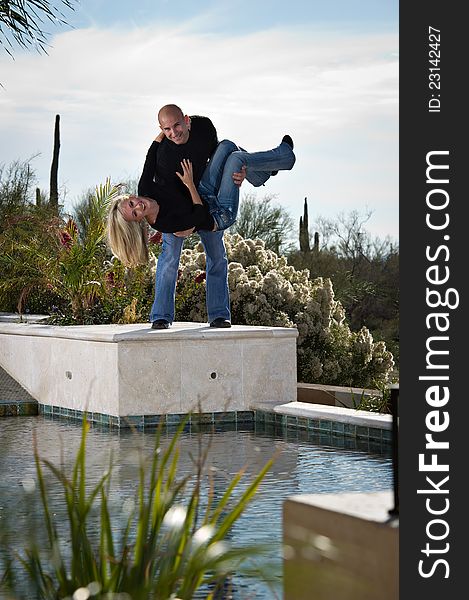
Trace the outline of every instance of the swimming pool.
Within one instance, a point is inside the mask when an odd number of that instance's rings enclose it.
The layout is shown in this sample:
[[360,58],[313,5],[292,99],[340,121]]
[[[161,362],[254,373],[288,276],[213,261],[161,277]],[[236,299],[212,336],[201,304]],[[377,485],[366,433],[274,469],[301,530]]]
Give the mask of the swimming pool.
[[[281,523],[282,503],[288,496],[305,493],[369,492],[392,489],[392,462],[390,445],[381,445],[342,436],[252,422],[235,426],[225,425],[223,431],[201,433],[204,444],[210,442],[208,462],[215,474],[215,480],[221,494],[231,477],[242,467],[247,466],[245,479],[249,479],[278,451],[278,457],[272,469],[267,473],[254,500],[233,528],[231,538],[239,545],[254,543],[266,543],[270,546],[269,559],[276,572],[276,580],[271,588],[261,581],[251,582],[235,576],[230,597],[237,600],[269,600],[282,597]],[[7,513],[10,521],[14,520],[15,546],[22,549],[28,520],[40,526],[41,514],[28,515],[28,505],[23,487],[36,477],[33,457],[32,436],[35,430],[40,454],[56,464],[70,464],[79,445],[81,433],[80,423],[49,417],[0,418],[0,519],[5,523]],[[88,435],[87,471],[90,483],[96,483],[108,466],[109,454],[112,450],[115,464],[112,481],[112,502],[114,511],[122,511],[125,501],[134,496],[140,447],[145,457],[150,455],[154,444],[154,429],[136,433],[128,430],[109,430],[94,425]],[[196,453],[199,436],[194,430],[182,434],[180,445],[181,452],[180,469],[181,475],[192,471],[191,453]],[[55,497],[51,496],[51,503],[57,506],[56,518],[60,520],[60,508]],[[171,430],[163,434],[163,446],[171,438]]]

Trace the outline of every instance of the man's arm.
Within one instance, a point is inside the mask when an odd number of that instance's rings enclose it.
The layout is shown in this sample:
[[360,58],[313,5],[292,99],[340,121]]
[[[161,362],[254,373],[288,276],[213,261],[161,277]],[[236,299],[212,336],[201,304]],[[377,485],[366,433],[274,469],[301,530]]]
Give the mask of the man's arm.
[[209,123],[208,130],[208,137],[211,148],[211,154],[213,154],[218,144],[218,139],[217,132],[215,127],[210,119],[207,119]]
[[175,232],[174,233],[175,236],[178,237],[185,238],[194,233],[195,229],[195,227],[193,227],[191,228],[186,230]]
[[162,131],[160,132],[153,141],[147,153],[142,173],[138,185],[138,195],[153,197],[153,183],[156,172],[156,163],[158,148],[160,143],[165,137]]

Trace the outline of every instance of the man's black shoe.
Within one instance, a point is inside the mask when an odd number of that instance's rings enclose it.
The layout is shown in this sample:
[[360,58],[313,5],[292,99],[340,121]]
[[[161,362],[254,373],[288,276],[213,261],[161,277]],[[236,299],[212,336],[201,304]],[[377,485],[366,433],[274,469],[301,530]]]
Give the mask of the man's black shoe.
[[156,319],[152,324],[151,328],[154,329],[168,329],[169,327],[169,322],[163,319]]
[[223,318],[220,317],[215,319],[210,323],[210,327],[221,328],[230,328],[231,326],[231,322]]
[[[294,146],[292,138],[287,134],[285,135],[284,135],[282,139],[282,143],[284,142],[288,144],[291,147],[292,151]],[[277,171],[273,171],[271,172],[271,176],[274,176],[278,174],[278,169]]]

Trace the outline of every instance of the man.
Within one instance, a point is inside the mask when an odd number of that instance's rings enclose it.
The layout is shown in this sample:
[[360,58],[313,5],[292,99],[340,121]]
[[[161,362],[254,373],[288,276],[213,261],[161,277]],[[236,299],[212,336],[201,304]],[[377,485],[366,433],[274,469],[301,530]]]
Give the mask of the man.
[[[181,160],[188,159],[192,162],[194,184],[198,185],[210,157],[218,144],[217,133],[213,124],[207,117],[197,116],[190,117],[184,114],[178,106],[171,104],[162,107],[157,115],[161,131],[147,153],[155,154],[154,144],[158,144],[155,163],[147,160],[138,187],[138,195],[146,195],[145,183],[149,177],[161,184],[169,187],[174,186],[182,191],[190,207],[192,203],[187,189],[175,173],[181,170]],[[228,262],[223,237],[223,231],[201,231],[199,233],[206,254],[206,305],[210,327],[227,328],[231,327],[230,301],[228,286]],[[195,230],[191,229],[174,234],[164,233],[162,237],[162,250],[158,260],[155,284],[155,297],[150,316],[153,329],[167,329],[174,320],[175,306],[175,294],[180,256],[184,239]],[[232,174],[235,184],[240,185],[245,177],[244,171]]]

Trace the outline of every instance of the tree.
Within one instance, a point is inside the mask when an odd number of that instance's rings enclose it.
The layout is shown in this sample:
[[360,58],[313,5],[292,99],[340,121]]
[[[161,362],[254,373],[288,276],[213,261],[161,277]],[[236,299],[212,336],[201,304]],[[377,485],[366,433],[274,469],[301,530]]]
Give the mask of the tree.
[[1,310],[22,312],[26,301],[41,285],[47,283],[36,267],[36,263],[32,263],[27,259],[33,252],[37,260],[47,257],[51,258],[51,248],[55,246],[51,241],[51,230],[61,224],[56,214],[51,213],[48,203],[43,201],[45,197],[35,186],[36,175],[29,161],[15,161],[7,167],[0,166],[0,302]]
[[6,226],[9,216],[22,214],[31,203],[32,191],[36,181],[36,176],[31,164],[32,158],[24,161],[14,161],[8,166],[0,165],[0,234]]
[[13,57],[13,49],[15,44],[24,49],[34,48],[39,52],[47,53],[46,49],[48,33],[42,30],[46,20],[54,24],[67,25],[64,14],[57,5],[64,5],[67,9],[74,10],[74,4],[79,0],[58,0],[54,1],[44,0],[1,0],[0,5],[0,43],[8,54]]
[[278,253],[282,250],[286,250],[290,244],[289,239],[293,232],[293,220],[286,210],[282,206],[271,204],[276,197],[272,195],[265,195],[261,200],[257,200],[255,194],[247,194],[242,198],[239,209],[237,221],[228,231],[233,234],[237,233],[246,239],[262,239],[265,243],[265,247]]

